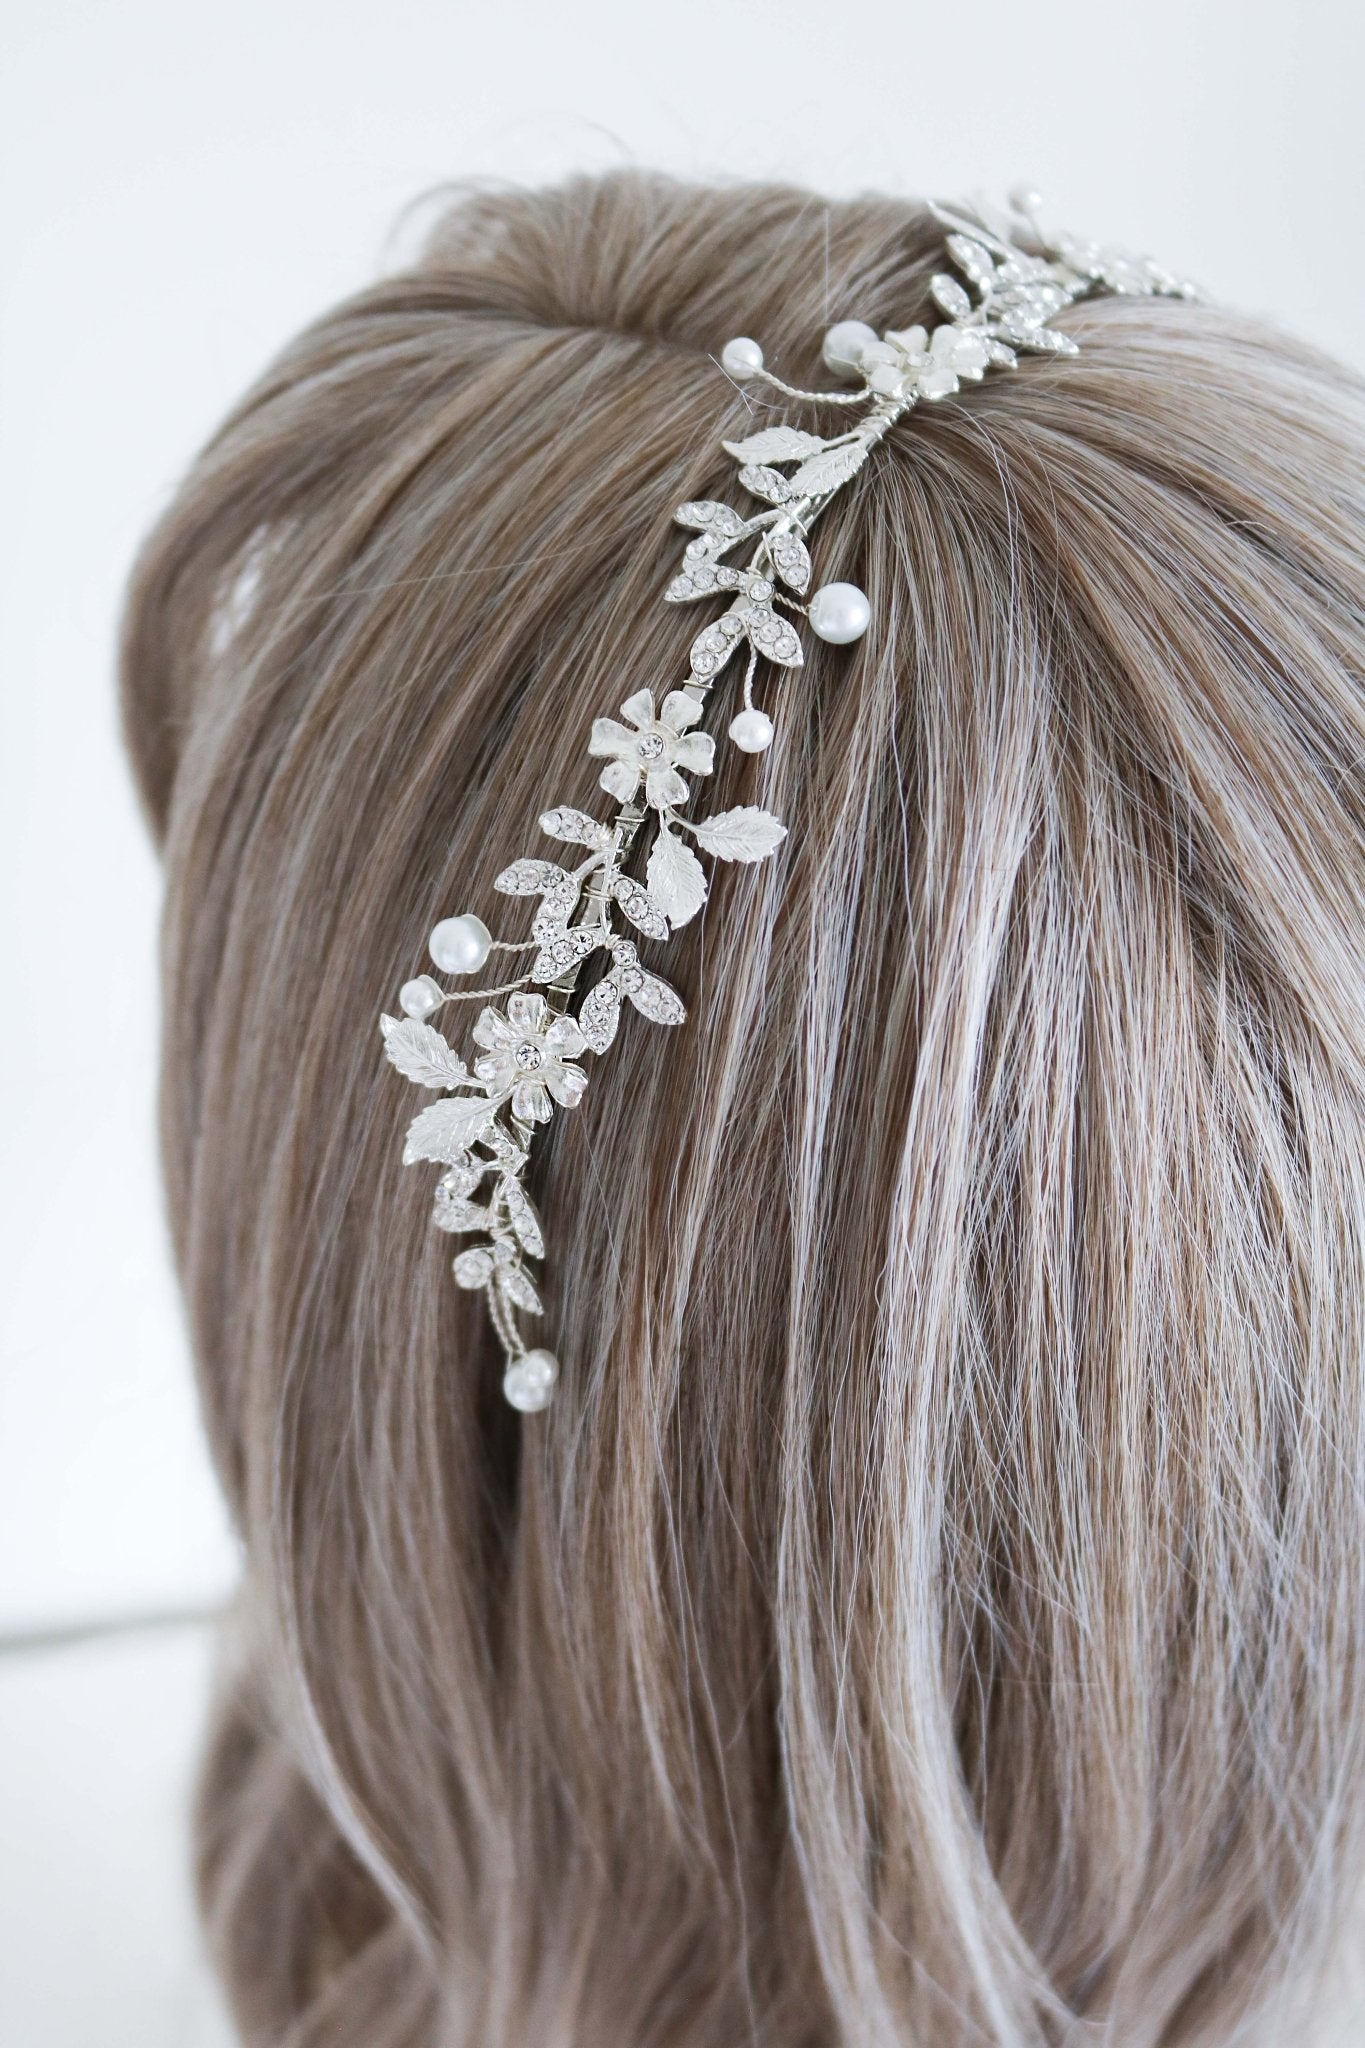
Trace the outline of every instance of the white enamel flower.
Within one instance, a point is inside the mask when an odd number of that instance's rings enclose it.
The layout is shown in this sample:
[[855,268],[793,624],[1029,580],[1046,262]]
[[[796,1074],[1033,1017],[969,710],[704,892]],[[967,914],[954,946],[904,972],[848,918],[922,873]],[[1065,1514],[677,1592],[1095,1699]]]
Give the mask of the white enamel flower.
[[985,339],[978,331],[945,324],[936,328],[931,340],[922,326],[886,333],[881,341],[868,344],[860,359],[872,390],[881,396],[902,397],[912,392],[925,399],[938,399],[957,391],[961,381],[980,381],[990,360]]
[[490,1096],[511,1099],[512,1116],[527,1124],[547,1121],[552,1115],[552,1100],[567,1108],[578,1103],[588,1082],[585,1071],[569,1062],[586,1048],[586,1039],[572,1018],[551,1015],[544,997],[520,991],[509,998],[506,1014],[491,1006],[484,1008],[473,1029],[473,1038],[486,1054],[474,1063],[474,1074],[488,1086]]
[[679,770],[708,775],[713,768],[714,740],[710,735],[691,730],[702,716],[702,704],[683,690],[668,693],[656,717],[652,692],[642,688],[620,707],[626,726],[610,718],[595,719],[589,744],[590,755],[611,757],[599,776],[601,787],[622,803],[633,800],[643,779],[647,804],[659,810],[685,802],[690,791]]

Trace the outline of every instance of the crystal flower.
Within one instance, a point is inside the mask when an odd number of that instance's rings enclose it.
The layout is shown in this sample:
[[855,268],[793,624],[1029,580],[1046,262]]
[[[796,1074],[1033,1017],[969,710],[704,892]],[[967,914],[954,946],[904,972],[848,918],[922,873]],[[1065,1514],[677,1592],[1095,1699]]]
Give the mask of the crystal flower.
[[486,1054],[475,1062],[473,1073],[488,1086],[490,1096],[510,1097],[513,1117],[526,1124],[548,1121],[552,1114],[552,1099],[567,1108],[578,1103],[588,1082],[584,1070],[569,1062],[586,1048],[586,1039],[572,1018],[551,1015],[543,996],[520,992],[509,997],[506,1014],[491,1006],[484,1007],[473,1029],[473,1038]]
[[901,397],[912,392],[925,399],[938,399],[957,391],[961,381],[980,381],[990,360],[985,339],[978,331],[940,324],[930,339],[922,325],[886,333],[881,342],[868,343],[860,359],[871,389],[882,396]]
[[606,717],[594,720],[588,751],[595,757],[611,756],[599,779],[601,787],[622,803],[633,800],[643,779],[647,804],[658,811],[687,801],[690,791],[679,770],[708,775],[713,768],[714,740],[710,735],[690,730],[702,716],[703,705],[683,690],[668,693],[656,717],[652,692],[642,688],[620,707],[628,726]]

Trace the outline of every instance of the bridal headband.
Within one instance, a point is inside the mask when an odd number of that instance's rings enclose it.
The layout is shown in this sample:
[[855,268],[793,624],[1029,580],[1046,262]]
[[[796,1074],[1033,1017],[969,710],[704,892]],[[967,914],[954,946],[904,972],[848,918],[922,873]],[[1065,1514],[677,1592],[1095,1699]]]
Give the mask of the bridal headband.
[[[650,687],[633,692],[615,717],[597,717],[586,744],[614,810],[606,820],[558,803],[540,813],[540,830],[561,852],[516,860],[493,879],[497,892],[536,903],[527,940],[500,940],[471,912],[441,919],[429,936],[430,960],[447,977],[477,974],[493,953],[532,954],[524,973],[504,985],[466,992],[421,973],[400,989],[401,1017],[380,1018],[386,1056],[407,1079],[439,1096],[410,1123],[403,1158],[440,1164],[433,1219],[440,1230],[474,1238],[452,1261],[457,1284],[483,1293],[505,1356],[504,1396],[523,1412],[547,1406],[560,1370],[552,1350],[526,1341],[521,1323],[544,1313],[529,1263],[544,1257],[544,1228],[525,1186],[535,1134],[559,1111],[578,1104],[589,1082],[581,1057],[608,1051],[626,1003],[657,1025],[681,1026],[687,1013],[675,988],[640,959],[640,940],[657,947],[700,912],[709,889],[703,860],[751,863],[769,858],[787,835],[782,822],[757,804],[689,817],[694,782],[712,773],[716,739],[702,727],[710,694],[740,648],[748,655],[728,738],[743,753],[761,755],[774,739],[773,719],[754,700],[760,662],[791,671],[804,662],[797,620],[834,645],[855,643],[871,623],[867,596],[849,582],[827,582],[805,602],[813,572],[808,537],[815,522],[901,417],[1031,353],[1075,355],[1078,345],[1052,323],[1075,301],[1105,293],[1194,297],[1193,289],[1151,262],[1041,228],[1035,194],[1013,193],[1008,213],[934,206],[952,266],[930,281],[940,322],[877,334],[860,320],[841,320],[824,336],[824,364],[854,390],[799,391],[769,372],[758,343],[742,336],[724,345],[720,364],[737,384],[761,382],[791,401],[842,409],[852,423],[828,437],[782,423],[721,445],[739,463],[738,484],[762,508],[746,515],[717,500],[686,501],[673,516],[691,535],[663,601],[678,605],[720,599],[727,607],[693,637],[685,680],[658,700]],[[468,1062],[428,1020],[444,1003],[483,998]]]

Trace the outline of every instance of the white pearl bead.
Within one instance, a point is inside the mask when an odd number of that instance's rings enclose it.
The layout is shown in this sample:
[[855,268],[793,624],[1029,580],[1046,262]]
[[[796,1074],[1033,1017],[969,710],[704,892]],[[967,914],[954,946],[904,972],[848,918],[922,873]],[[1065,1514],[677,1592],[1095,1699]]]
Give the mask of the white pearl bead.
[[481,920],[471,913],[442,920],[433,930],[429,940],[429,952],[437,967],[448,973],[463,975],[477,971],[487,960],[492,944],[491,934]]
[[774,728],[771,720],[761,710],[751,707],[738,713],[728,727],[729,739],[745,753],[758,753],[767,749],[774,736]]
[[721,352],[721,364],[726,373],[738,382],[743,382],[755,376],[764,366],[763,350],[757,342],[748,337],[735,337],[727,342]]
[[444,998],[442,990],[432,977],[425,975],[404,983],[399,995],[400,1006],[407,1016],[419,1019],[426,1017],[440,1005]]
[[850,377],[860,374],[862,352],[870,344],[879,340],[875,330],[863,321],[847,320],[835,324],[826,333],[823,344],[822,353],[825,364],[835,374]]
[[526,1353],[508,1367],[503,1380],[503,1393],[510,1405],[522,1412],[538,1412],[548,1406],[559,1371],[558,1362],[553,1353],[544,1349],[536,1349]]
[[829,643],[840,645],[848,644],[860,638],[867,629],[871,617],[869,600],[863,591],[855,585],[840,582],[823,586],[814,594],[809,607],[810,624],[816,634]]

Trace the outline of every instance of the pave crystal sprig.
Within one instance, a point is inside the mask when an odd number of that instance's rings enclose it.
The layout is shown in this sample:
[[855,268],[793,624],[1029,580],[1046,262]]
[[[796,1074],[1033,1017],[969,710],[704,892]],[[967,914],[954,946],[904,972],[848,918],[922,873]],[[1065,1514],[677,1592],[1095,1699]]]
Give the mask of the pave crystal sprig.
[[[760,664],[792,672],[804,663],[798,619],[831,644],[853,643],[870,624],[869,600],[853,584],[830,582],[805,601],[813,573],[810,530],[896,422],[918,404],[940,402],[990,372],[1013,369],[1023,354],[1075,355],[1078,344],[1053,323],[1074,302],[1101,293],[1195,297],[1193,289],[1148,260],[1043,230],[1034,194],[1014,193],[1008,215],[983,207],[934,207],[952,266],[930,280],[941,322],[880,333],[856,319],[838,322],[824,338],[825,365],[854,390],[800,391],[769,372],[758,344],[743,336],[724,346],[721,365],[737,383],[761,382],[791,400],[859,415],[845,430],[827,436],[779,423],[722,445],[739,464],[738,484],[762,508],[745,514],[718,500],[688,500],[673,515],[692,535],[663,600],[679,605],[720,598],[728,605],[692,638],[686,679],[661,699],[645,687],[593,724],[586,751],[604,763],[598,781],[616,807],[609,821],[561,804],[541,813],[540,830],[566,852],[516,860],[494,879],[496,891],[536,902],[528,939],[498,941],[472,913],[441,920],[429,938],[433,965],[453,977],[479,972],[493,952],[533,956],[515,980],[471,993],[482,1000],[469,1063],[428,1020],[443,1004],[469,996],[422,973],[400,989],[401,1017],[381,1017],[386,1056],[404,1076],[438,1095],[409,1125],[403,1159],[440,1164],[433,1219],[440,1230],[476,1240],[453,1258],[456,1283],[483,1292],[505,1355],[504,1394],[521,1411],[546,1407],[560,1370],[550,1349],[528,1346],[520,1322],[544,1313],[528,1263],[545,1255],[544,1228],[525,1186],[535,1134],[559,1110],[577,1105],[589,1081],[580,1058],[609,1050],[626,1004],[659,1025],[680,1026],[686,1013],[676,989],[640,961],[639,941],[658,946],[701,911],[709,886],[699,852],[720,863],[756,863],[775,853],[787,828],[756,804],[689,818],[695,780],[712,773],[716,740],[701,727],[709,696],[740,649],[748,656],[728,737],[743,753],[762,754],[774,738],[774,722],[753,696]],[[643,880],[626,872],[628,857],[649,833]],[[747,548],[742,566],[726,559]]]

